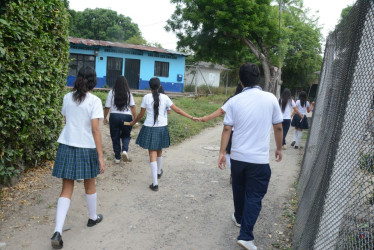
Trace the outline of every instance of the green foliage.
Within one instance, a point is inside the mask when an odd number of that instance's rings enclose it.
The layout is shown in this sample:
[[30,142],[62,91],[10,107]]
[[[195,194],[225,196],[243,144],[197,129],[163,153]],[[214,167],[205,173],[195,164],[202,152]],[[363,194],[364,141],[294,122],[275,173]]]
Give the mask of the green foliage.
[[341,11],[341,13],[339,23],[340,23],[343,18],[348,14],[351,9],[352,9],[353,5],[349,5]]
[[1,81],[0,96],[0,182],[4,183],[12,177],[18,174],[21,169],[46,159],[50,158],[54,155],[55,143],[61,129],[62,122],[60,113],[63,90],[66,84],[66,76],[68,64],[68,54],[69,48],[67,26],[68,28],[68,14],[62,0],[15,0],[13,1],[5,1],[0,10],[0,77]]
[[129,41],[129,43],[140,44],[144,44],[144,40],[141,35],[141,33],[137,24],[132,22],[131,18],[118,13],[115,11],[107,9],[95,8],[97,9],[86,9],[82,11],[69,10],[70,16],[70,24],[69,28],[70,36],[82,38],[122,42]]
[[360,169],[364,170],[373,175],[374,173],[374,155],[361,153],[360,156],[359,165]]

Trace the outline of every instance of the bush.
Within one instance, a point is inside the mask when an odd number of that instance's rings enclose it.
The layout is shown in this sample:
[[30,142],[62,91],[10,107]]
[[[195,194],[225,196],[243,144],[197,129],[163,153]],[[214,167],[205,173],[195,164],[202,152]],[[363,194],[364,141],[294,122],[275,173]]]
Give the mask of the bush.
[[61,130],[62,122],[60,113],[62,101],[63,90],[66,85],[69,49],[68,34],[68,15],[62,0],[3,0],[0,12],[0,77],[1,81],[0,96],[0,183],[6,182],[26,167],[54,156],[56,140]]

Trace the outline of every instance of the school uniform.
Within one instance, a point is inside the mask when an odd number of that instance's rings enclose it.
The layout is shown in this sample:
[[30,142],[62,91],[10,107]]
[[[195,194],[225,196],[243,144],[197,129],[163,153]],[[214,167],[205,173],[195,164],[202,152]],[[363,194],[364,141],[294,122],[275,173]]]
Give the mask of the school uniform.
[[59,144],[53,170],[52,175],[59,178],[75,180],[80,179],[90,179],[96,177],[100,172],[99,167],[98,154],[92,132],[91,120],[96,118],[103,119],[103,110],[101,100],[91,93],[87,93],[85,99],[79,104],[73,101],[73,92],[69,92],[64,96],[61,114],[66,117],[66,123],[58,139]]
[[143,97],[142,101],[141,108],[145,108],[147,113],[145,121],[141,129],[137,138],[136,143],[143,148],[151,150],[161,150],[170,146],[170,138],[169,134],[168,127],[167,111],[173,103],[167,95],[159,93],[159,111],[158,118],[154,124],[154,109],[153,111],[154,100],[152,94],[148,94]]
[[235,213],[234,216],[237,223],[241,224],[240,233],[238,240],[250,241],[254,240],[253,229],[261,209],[261,202],[267,191],[271,173],[269,162],[270,140],[270,131],[273,124],[278,124],[282,122],[283,118],[277,99],[273,94],[263,91],[257,86],[252,88],[245,88],[243,92],[233,97],[224,104],[222,108],[226,113],[224,120],[224,125],[228,126],[235,127],[235,132],[233,133],[231,151],[231,165],[232,183]]
[[[128,148],[131,138],[131,134],[132,126],[124,125],[124,122],[131,122],[133,119],[132,114],[130,108],[131,106],[135,106],[135,102],[132,94],[130,92],[130,101],[129,106],[123,110],[118,110],[114,103],[114,94],[113,90],[110,90],[106,100],[105,107],[110,109],[109,125],[110,129],[110,135],[112,140],[113,150],[115,154],[115,157],[118,161],[121,157],[121,152],[125,151],[128,152]],[[122,146],[120,145],[122,141]]]
[[[285,139],[287,135],[291,122],[291,110],[296,107],[294,100],[290,99],[289,100],[286,105],[285,108],[284,112],[282,112],[283,118],[282,126],[283,128],[283,144],[281,145],[286,145],[286,143]],[[282,101],[280,98],[280,107],[282,107]]]
[[292,120],[291,125],[292,126],[296,128],[303,129],[307,129],[309,128],[308,124],[308,120],[306,116],[307,112],[307,108],[310,107],[310,103],[307,101],[305,106],[301,106],[300,100],[296,100],[296,105],[299,111],[304,117],[303,120],[296,112]]

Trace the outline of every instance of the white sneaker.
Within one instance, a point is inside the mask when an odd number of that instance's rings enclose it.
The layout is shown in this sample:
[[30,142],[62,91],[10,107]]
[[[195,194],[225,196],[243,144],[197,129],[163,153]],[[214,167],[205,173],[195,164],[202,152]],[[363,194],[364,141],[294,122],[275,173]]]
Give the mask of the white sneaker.
[[240,246],[245,249],[250,250],[257,250],[257,247],[255,245],[253,240],[251,241],[238,240],[237,243]]
[[287,148],[287,145],[283,145],[282,148],[284,150],[288,149]]
[[115,159],[115,163],[118,164],[120,163],[120,159]]
[[125,162],[129,161],[128,160],[128,153],[125,151],[123,151],[122,154],[122,160]]
[[241,224],[237,223],[236,219],[234,215],[234,212],[232,215],[232,219],[234,223],[237,227],[241,227]]

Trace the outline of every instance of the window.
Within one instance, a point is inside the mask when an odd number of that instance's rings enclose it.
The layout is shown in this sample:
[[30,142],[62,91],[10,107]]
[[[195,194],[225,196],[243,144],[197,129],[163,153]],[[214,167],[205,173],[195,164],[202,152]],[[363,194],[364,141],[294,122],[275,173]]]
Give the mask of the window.
[[95,68],[95,56],[91,55],[74,54],[70,54],[69,58],[70,60],[69,66],[69,70],[68,75],[73,76],[77,76],[79,70],[84,66],[88,66],[93,68],[94,70]]
[[155,67],[154,74],[155,76],[168,77],[169,75],[169,64],[170,63],[166,62],[155,61]]

